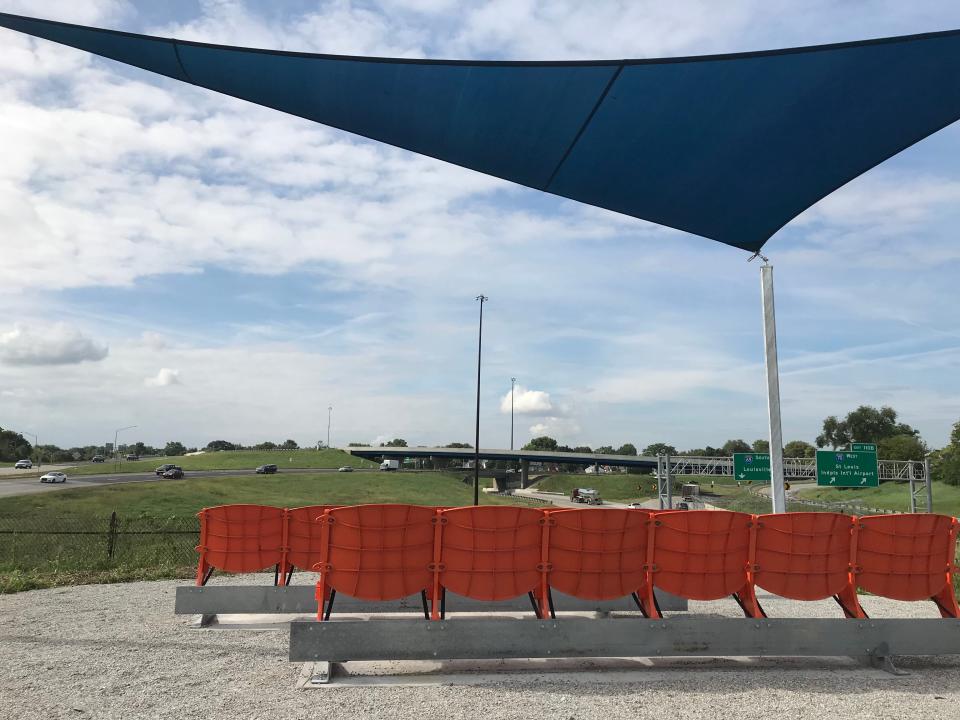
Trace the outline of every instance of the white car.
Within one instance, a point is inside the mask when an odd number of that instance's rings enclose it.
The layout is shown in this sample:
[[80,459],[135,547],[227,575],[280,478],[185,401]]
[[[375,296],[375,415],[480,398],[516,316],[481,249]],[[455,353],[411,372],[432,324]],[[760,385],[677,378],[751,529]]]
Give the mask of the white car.
[[338,472],[353,472],[353,468],[349,466],[345,466],[338,468]]
[[40,477],[40,483],[65,483],[68,477],[62,472],[52,471]]
[[14,468],[17,469],[32,469],[33,465],[31,460],[27,459],[23,459],[25,460],[20,460],[16,462]]
[[630,509],[646,509],[646,507],[644,503],[640,502],[633,502],[635,503],[630,503],[627,507]]

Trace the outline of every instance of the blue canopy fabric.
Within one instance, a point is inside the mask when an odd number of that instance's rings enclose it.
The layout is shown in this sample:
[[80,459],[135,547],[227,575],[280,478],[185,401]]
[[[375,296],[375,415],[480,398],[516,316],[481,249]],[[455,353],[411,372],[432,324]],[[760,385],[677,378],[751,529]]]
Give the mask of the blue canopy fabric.
[[0,13],[0,25],[523,185],[685,231],[754,252],[785,224],[823,197],[874,166],[960,118],[960,31],[774,51],[671,59],[574,62],[522,62],[418,60],[325,55],[238,48],[132,34]]

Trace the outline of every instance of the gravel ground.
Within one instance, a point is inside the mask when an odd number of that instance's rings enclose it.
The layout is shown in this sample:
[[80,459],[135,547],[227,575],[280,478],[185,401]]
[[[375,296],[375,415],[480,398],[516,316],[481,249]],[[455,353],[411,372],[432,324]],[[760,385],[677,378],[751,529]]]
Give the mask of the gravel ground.
[[[960,658],[902,658],[897,664],[912,674],[899,678],[843,660],[741,661],[733,659],[647,662],[619,670],[605,662],[581,663],[576,673],[487,675],[483,684],[469,684],[469,675],[452,685],[337,687],[303,691],[295,688],[301,665],[287,662],[287,629],[259,631],[198,630],[188,627],[188,618],[173,616],[175,581],[49,589],[0,597],[0,718],[39,718],[271,718],[485,718],[557,719],[669,718],[807,718],[852,720],[858,718],[913,718],[960,719]],[[764,602],[772,617],[839,616],[833,603],[796,603],[767,597]],[[937,617],[932,603],[902,604],[869,597],[864,603],[876,617]],[[691,611],[737,615],[732,600],[715,603],[691,603]]]

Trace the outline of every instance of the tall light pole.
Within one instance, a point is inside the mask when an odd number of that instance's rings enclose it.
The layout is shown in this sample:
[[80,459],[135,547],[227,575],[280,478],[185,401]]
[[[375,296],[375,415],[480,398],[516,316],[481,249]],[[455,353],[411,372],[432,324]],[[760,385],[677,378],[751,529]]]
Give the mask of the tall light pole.
[[481,294],[475,298],[480,304],[478,343],[477,391],[476,405],[475,446],[474,500],[474,506],[479,505],[479,434],[480,410],[480,395],[482,344],[482,329],[483,305],[489,298]]
[[332,413],[332,406],[328,406],[328,418],[327,441],[327,448],[330,449],[330,433]]
[[131,426],[126,426],[115,430],[115,438],[114,447],[115,457],[118,464],[120,459],[118,444],[118,436],[120,432],[138,427],[136,424]]
[[20,435],[26,435],[31,436],[34,440],[34,447],[37,453],[37,469],[39,470],[42,465],[42,458],[39,449],[38,435],[34,433],[27,432],[21,431]]
[[510,446],[511,452],[514,448],[514,392],[516,377],[511,377],[511,423]]

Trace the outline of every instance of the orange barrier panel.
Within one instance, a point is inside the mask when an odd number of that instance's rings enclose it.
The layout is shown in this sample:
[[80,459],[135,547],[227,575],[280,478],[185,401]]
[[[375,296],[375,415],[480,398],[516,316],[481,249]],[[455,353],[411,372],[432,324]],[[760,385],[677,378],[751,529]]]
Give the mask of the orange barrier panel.
[[327,588],[358,598],[377,601],[395,600],[424,591],[432,582],[435,508],[419,506],[383,504],[332,508],[323,514],[321,562],[318,568],[321,574],[317,587],[317,599],[324,598]]
[[752,577],[755,585],[780,596],[798,600],[819,600],[834,597],[849,617],[863,617],[851,579],[853,517],[844,514],[820,512],[799,512],[783,514],[767,514],[758,516],[754,524]]
[[284,511],[280,508],[258,505],[236,504],[203,509],[198,515],[200,519],[200,543],[197,548],[200,555],[196,582],[199,586],[205,584],[214,569],[232,573],[256,572],[275,565],[278,570],[282,559],[285,532]]
[[944,617],[958,617],[960,614],[952,585],[957,533],[957,520],[947,516],[931,514],[902,514],[898,515],[865,516],[858,519],[855,582],[864,590],[880,596],[898,600],[912,601],[929,599],[935,602]]
[[678,596],[698,600],[714,600],[733,595],[748,617],[762,617],[762,611],[757,605],[748,568],[751,535],[752,515],[725,511],[695,510],[691,511],[664,511],[653,514],[648,541],[647,562],[652,579],[643,602],[646,613],[652,617],[660,616],[653,599],[653,585]]
[[[491,601],[504,600],[538,591],[541,575],[541,555],[544,512],[537,509],[506,506],[475,506],[445,510],[439,514],[440,532],[437,570],[439,586],[466,597]],[[543,617],[543,604],[537,604],[537,614]],[[440,600],[434,587],[434,608]]]
[[312,505],[286,509],[287,539],[285,556],[281,566],[281,584],[287,584],[295,568],[303,570],[313,570],[315,565],[321,562],[321,517],[325,511],[335,506],[325,505]]
[[572,509],[548,511],[548,529],[545,535],[545,559],[548,571],[547,579],[550,587],[568,595],[589,600],[608,600],[636,593],[642,598],[647,581],[646,571],[649,512],[635,509]]

